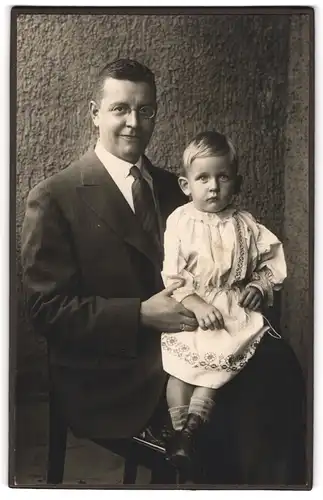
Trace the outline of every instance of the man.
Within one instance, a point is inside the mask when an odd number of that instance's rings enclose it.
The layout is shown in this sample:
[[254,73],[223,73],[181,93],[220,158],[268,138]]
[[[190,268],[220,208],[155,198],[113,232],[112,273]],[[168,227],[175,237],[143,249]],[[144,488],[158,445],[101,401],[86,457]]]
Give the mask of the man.
[[151,165],[144,152],[153,132],[157,107],[154,77],[150,70],[135,61],[119,60],[107,66],[100,74],[90,106],[91,117],[100,134],[96,147],[70,166],[36,186],[29,194],[22,234],[22,259],[28,311],[34,326],[48,341],[52,377],[55,391],[64,416],[76,435],[94,438],[123,438],[135,435],[143,428],[153,413],[162,395],[165,379],[160,357],[160,332],[196,327],[195,316],[171,298],[172,289],[163,290],[160,272],[162,261],[162,239],[166,218],[183,200],[175,176]]

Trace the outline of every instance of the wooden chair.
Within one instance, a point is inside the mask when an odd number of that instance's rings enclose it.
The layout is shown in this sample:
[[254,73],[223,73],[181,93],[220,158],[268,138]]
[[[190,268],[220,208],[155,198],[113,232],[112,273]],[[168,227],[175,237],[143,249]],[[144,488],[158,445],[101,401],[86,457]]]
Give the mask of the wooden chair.
[[[139,465],[143,465],[151,471],[151,484],[177,484],[183,481],[183,479],[178,472],[165,460],[165,446],[154,443],[143,434],[140,436],[125,440],[92,440],[96,443],[123,457],[125,461],[124,465],[123,482],[124,485],[134,485],[136,481],[137,469]],[[49,392],[49,439],[47,473],[47,485],[58,485],[63,482],[68,426],[63,419],[53,391]]]

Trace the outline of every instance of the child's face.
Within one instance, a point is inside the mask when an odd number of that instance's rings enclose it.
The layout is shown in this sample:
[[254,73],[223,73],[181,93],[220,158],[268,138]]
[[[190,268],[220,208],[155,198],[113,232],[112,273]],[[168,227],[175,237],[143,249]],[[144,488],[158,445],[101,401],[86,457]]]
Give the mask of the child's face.
[[206,212],[214,213],[222,211],[232,202],[233,196],[237,193],[238,189],[239,180],[235,170],[230,164],[229,158],[225,156],[221,157],[213,157],[196,158],[190,166],[187,173],[187,177],[180,177],[179,182],[182,190],[187,196],[191,195],[194,204],[197,209]]

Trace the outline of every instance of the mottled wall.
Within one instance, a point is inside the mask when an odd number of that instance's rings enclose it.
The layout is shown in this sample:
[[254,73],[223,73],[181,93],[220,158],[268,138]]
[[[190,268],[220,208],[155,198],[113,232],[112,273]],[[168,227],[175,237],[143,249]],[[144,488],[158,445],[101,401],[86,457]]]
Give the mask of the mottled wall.
[[[157,165],[174,171],[178,169],[183,148],[194,133],[202,129],[213,128],[229,133],[238,146],[244,183],[242,196],[243,204],[280,236],[284,235],[285,199],[284,171],[286,134],[293,136],[292,126],[297,128],[300,123],[292,118],[286,124],[289,87],[289,66],[290,16],[186,15],[165,16],[145,15],[21,15],[18,20],[17,63],[18,84],[17,109],[17,230],[18,252],[21,225],[27,193],[30,187],[61,169],[82,153],[95,139],[95,133],[88,116],[87,103],[94,73],[108,61],[118,57],[133,57],[146,64],[155,72],[158,89],[159,112],[154,136],[147,154]],[[18,336],[19,369],[22,374],[37,373],[37,367],[42,367],[43,350],[25,321],[20,307]],[[289,295],[285,300],[286,319],[290,317],[289,308],[299,305],[296,298]],[[299,344],[302,334],[296,327],[293,333],[293,344]],[[299,75],[300,86],[306,88],[306,75]],[[299,244],[306,245],[306,229],[300,237]],[[293,214],[293,198],[289,192],[289,209]],[[290,246],[290,251],[295,253],[295,246]]]
[[290,40],[290,55],[288,80],[289,90],[287,105],[286,140],[285,175],[284,243],[287,257],[288,271],[288,276],[282,297],[282,325],[284,329],[289,329],[291,342],[304,367],[308,369],[311,365],[313,332],[311,330],[311,307],[309,293],[310,286],[309,279],[309,262],[311,241],[309,237],[310,218],[309,207],[309,153],[310,139],[309,128],[310,124],[309,109],[309,84],[310,66],[309,62],[310,46],[310,26],[308,16],[293,16],[291,21]]

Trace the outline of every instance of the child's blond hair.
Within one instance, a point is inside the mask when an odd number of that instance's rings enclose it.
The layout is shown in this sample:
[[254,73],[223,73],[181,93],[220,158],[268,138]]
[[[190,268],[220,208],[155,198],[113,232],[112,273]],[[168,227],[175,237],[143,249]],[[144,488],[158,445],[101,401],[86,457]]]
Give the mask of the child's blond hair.
[[236,174],[238,169],[238,160],[236,150],[231,140],[221,133],[214,131],[207,131],[197,134],[195,137],[187,146],[183,154],[183,167],[184,171],[183,174],[185,175],[193,161],[197,158],[203,158],[213,156],[219,157],[229,155],[230,164],[235,168]]

